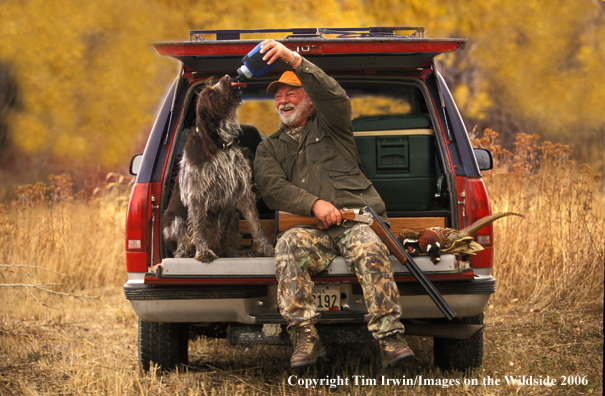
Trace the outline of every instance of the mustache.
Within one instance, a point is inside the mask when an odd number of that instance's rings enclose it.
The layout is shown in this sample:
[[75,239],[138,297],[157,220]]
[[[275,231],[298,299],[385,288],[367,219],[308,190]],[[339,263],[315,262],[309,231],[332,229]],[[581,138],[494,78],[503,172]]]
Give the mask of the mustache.
[[283,110],[296,109],[297,106],[296,106],[292,104],[283,104],[279,106],[279,110]]

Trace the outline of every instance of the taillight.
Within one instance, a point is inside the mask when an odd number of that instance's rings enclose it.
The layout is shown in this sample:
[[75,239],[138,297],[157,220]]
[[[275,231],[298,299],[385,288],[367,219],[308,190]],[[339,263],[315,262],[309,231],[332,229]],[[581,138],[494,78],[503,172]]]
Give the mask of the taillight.
[[[474,222],[484,217],[492,214],[490,202],[485,185],[482,179],[472,179],[468,178],[466,185],[466,209],[470,220],[469,224]],[[475,241],[484,247],[485,249],[472,258],[472,264],[474,268],[483,267],[493,267],[493,225],[490,224],[480,229],[474,236]]]
[[147,245],[148,211],[149,183],[138,183],[134,185],[131,193],[127,211],[125,235],[126,239],[126,267],[128,272],[147,272]]

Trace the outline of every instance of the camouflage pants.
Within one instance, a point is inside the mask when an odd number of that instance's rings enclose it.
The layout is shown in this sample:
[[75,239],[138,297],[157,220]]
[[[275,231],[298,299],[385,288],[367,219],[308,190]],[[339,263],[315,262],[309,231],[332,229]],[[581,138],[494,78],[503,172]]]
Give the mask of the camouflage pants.
[[371,318],[367,326],[374,338],[378,339],[405,331],[400,321],[401,309],[399,302],[399,292],[394,280],[387,249],[379,238],[367,224],[356,223],[337,238],[332,238],[324,231],[314,228],[295,227],[286,231],[277,242],[275,255],[276,275],[278,282],[278,303],[281,315],[289,322],[288,329],[316,322],[319,316],[316,312],[312,291],[314,284],[310,277],[326,269],[337,255],[343,256],[350,270],[357,275],[362,288],[367,308]]

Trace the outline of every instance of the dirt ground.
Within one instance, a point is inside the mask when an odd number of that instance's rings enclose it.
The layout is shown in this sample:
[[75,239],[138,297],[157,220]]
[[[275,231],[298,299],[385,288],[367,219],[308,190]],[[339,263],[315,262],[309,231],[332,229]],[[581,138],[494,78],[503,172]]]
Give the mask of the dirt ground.
[[[36,299],[15,291],[2,291],[3,308],[0,317],[0,395],[296,395],[300,394],[369,395],[466,395],[603,394],[603,320],[602,303],[593,308],[535,311],[526,306],[492,307],[485,314],[484,366],[470,373],[442,372],[432,366],[432,338],[407,337],[417,356],[417,360],[399,368],[383,370],[379,362],[377,346],[373,344],[330,345],[328,357],[306,371],[292,372],[288,366],[291,347],[256,347],[228,346],[224,340],[200,339],[190,342],[190,364],[179,372],[163,374],[153,370],[149,373],[140,373],[137,361],[137,318],[119,288],[87,291],[97,299],[48,296]],[[416,381],[416,385],[400,385],[405,380]]]

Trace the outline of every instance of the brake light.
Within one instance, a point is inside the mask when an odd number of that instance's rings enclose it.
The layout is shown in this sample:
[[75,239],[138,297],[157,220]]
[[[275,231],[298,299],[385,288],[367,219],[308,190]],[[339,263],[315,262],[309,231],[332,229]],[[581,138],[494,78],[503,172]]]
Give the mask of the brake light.
[[[466,209],[469,216],[470,224],[484,217],[492,214],[491,206],[485,185],[482,179],[472,179],[468,178],[466,184],[466,189],[468,193],[466,195],[467,205]],[[493,225],[489,224],[478,231],[475,235],[475,241],[484,247],[485,249],[472,258],[472,264],[474,268],[485,267],[493,267]]]
[[138,183],[133,186],[127,210],[125,235],[126,243],[126,266],[128,272],[147,272],[147,242],[148,212],[149,183]]

